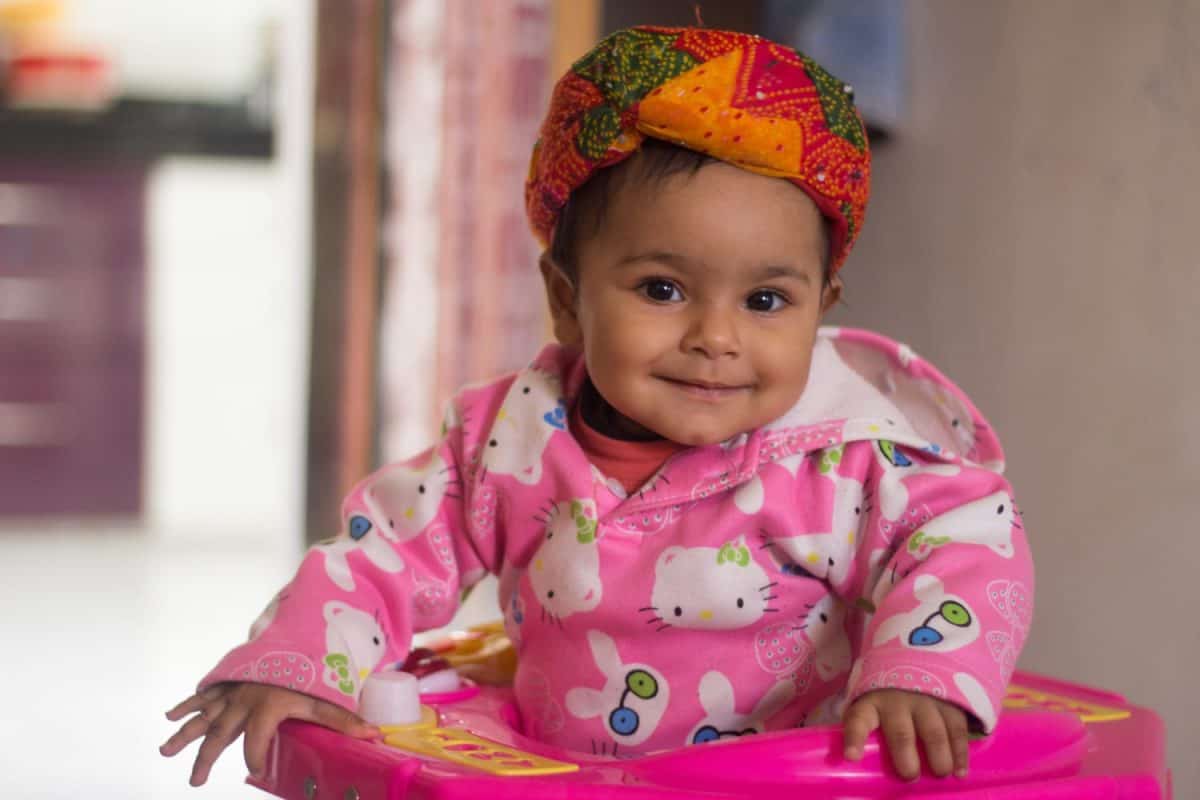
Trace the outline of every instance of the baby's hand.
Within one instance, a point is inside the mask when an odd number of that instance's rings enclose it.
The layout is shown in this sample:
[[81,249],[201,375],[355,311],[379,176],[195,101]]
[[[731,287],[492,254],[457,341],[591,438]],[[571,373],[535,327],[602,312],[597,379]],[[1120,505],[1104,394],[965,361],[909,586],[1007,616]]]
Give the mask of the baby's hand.
[[920,760],[916,746],[917,737],[922,741],[929,765],[935,775],[942,778],[952,772],[959,777],[965,777],[968,766],[968,726],[966,713],[952,704],[918,693],[893,689],[871,691],[857,699],[844,713],[844,755],[849,760],[856,761],[862,758],[865,740],[868,734],[877,728],[881,728],[893,764],[898,774],[907,780],[915,780],[920,775]]
[[166,713],[167,720],[177,721],[194,712],[198,712],[159,748],[163,756],[174,756],[194,740],[204,736],[189,781],[194,786],[201,786],[207,779],[212,765],[224,749],[245,731],[244,758],[251,775],[260,775],[264,771],[268,747],[279,723],[288,718],[307,720],[358,738],[369,738],[381,732],[340,706],[284,688],[260,684],[230,682],[215,685],[186,699]]

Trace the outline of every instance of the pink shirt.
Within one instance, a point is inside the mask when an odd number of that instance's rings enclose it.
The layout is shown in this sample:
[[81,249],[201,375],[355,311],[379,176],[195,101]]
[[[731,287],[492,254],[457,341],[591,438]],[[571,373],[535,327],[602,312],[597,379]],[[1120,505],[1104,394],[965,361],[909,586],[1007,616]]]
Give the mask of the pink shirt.
[[865,331],[823,329],[814,350],[809,384],[797,405],[777,421],[722,444],[679,450],[633,493],[591,465],[566,420],[585,375],[580,355],[555,346],[547,347],[527,370],[462,392],[449,407],[442,443],[410,461],[386,466],[356,486],[344,504],[345,528],[338,539],[311,549],[293,579],[255,624],[250,641],[232,650],[203,681],[246,680],[283,685],[353,708],[364,676],[403,660],[413,632],[449,623],[462,589],[489,572],[498,574],[505,625],[520,654],[515,690],[527,733],[569,749],[618,754],[660,749],[801,724],[836,721],[847,702],[874,688],[892,687],[926,693],[960,705],[990,731],[1032,618],[1033,571],[1024,531],[1003,471],[1003,453],[990,427],[962,392],[906,347]]

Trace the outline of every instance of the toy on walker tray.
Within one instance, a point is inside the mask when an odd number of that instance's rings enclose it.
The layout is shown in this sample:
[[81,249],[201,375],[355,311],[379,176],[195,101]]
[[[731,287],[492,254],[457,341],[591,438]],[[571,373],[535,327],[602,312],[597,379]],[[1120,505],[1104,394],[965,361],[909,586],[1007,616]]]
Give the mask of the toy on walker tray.
[[383,741],[357,740],[313,724],[291,720],[279,726],[263,777],[248,782],[279,797],[309,800],[414,800],[487,797],[492,800],[671,798],[820,798],[824,800],[864,800],[868,798],[938,798],[946,800],[1016,800],[1020,798],[1151,800],[1171,797],[1170,774],[1166,767],[1164,726],[1155,712],[1128,704],[1121,696],[1028,673],[1016,672],[994,734],[971,744],[970,775],[963,779],[924,776],[910,784],[893,774],[876,733],[871,736],[862,762],[842,760],[840,727],[801,728],[730,739],[620,760],[561,750],[522,736],[520,718],[508,687],[517,661],[499,623],[479,626],[411,654],[401,670],[373,674],[364,685],[359,713],[384,731]]

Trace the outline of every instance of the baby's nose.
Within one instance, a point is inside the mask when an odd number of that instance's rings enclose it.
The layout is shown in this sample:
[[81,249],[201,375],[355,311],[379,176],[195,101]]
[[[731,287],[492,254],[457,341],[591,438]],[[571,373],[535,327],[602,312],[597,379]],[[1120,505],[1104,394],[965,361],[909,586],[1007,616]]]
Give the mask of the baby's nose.
[[737,355],[740,349],[737,327],[734,315],[724,308],[702,307],[697,309],[682,343],[686,351],[701,354],[712,359]]

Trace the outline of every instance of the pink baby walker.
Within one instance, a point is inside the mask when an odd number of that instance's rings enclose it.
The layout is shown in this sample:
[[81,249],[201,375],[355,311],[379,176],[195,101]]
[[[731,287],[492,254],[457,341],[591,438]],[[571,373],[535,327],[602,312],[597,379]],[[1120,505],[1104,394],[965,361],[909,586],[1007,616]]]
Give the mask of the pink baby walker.
[[[1161,719],[1152,711],[1131,705],[1118,695],[1024,672],[1015,673],[995,734],[971,744],[971,770],[967,779],[925,777],[908,784],[892,773],[875,734],[869,741],[862,762],[843,761],[839,727],[805,728],[735,738],[620,760],[560,750],[525,737],[508,683],[516,658],[499,624],[479,626],[411,655],[403,670],[372,675],[363,690],[362,711],[369,719],[404,722],[383,727],[383,741],[358,741],[310,723],[284,722],[274,741],[264,777],[249,782],[279,797],[309,800],[408,800],[485,798],[492,800],[691,798],[713,800],[785,798],[860,800],[879,798],[937,798],[941,800],[1014,800],[1019,799],[1170,800],[1172,783],[1165,761],[1165,734]],[[631,692],[652,690],[630,674]]]

